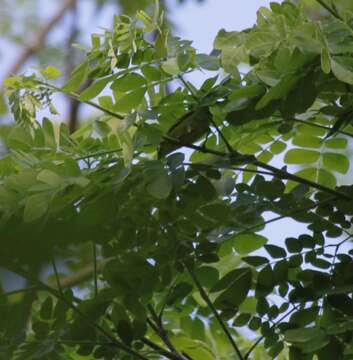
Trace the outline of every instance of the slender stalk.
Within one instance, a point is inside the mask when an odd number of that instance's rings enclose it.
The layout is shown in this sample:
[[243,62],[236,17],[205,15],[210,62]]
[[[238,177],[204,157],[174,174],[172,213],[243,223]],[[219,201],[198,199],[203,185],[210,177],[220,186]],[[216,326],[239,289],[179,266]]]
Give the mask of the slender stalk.
[[98,281],[97,264],[97,253],[96,244],[93,240],[92,244],[93,256],[93,265],[94,283],[94,294],[96,298],[98,295]]
[[184,360],[184,358],[180,355],[178,351],[171,342],[166,331],[163,326],[162,322],[155,311],[151,305],[148,305],[147,308],[151,315],[153,320],[148,319],[148,323],[152,328],[175,357],[175,359],[180,360]]
[[[293,180],[298,183],[305,184],[311,187],[315,188],[324,192],[332,194],[340,198],[351,201],[352,199],[350,196],[309,180],[293,174],[287,172],[287,171],[279,169],[275,167],[257,160],[254,156],[254,160],[249,162],[255,165],[266,170],[271,171],[274,175],[283,179]],[[163,138],[170,142],[192,149],[199,151],[203,153],[212,154],[221,157],[229,159],[229,154],[219,151],[202,147],[197,145],[182,142],[177,139],[173,138],[169,136],[163,136]]]
[[324,2],[324,0],[316,0],[317,4],[318,3],[324,8],[333,16],[339,20],[341,21],[345,21],[344,20],[339,14],[336,10],[333,9]]
[[185,162],[182,164],[186,166],[197,167],[202,167],[204,166],[208,168],[221,169],[228,169],[242,172],[246,172],[258,174],[273,176],[276,175],[272,172],[262,171],[260,170],[250,169],[223,165],[225,166],[220,166],[212,164],[202,163],[193,163]]
[[148,338],[145,337],[140,340],[143,342],[143,343],[151,348],[161,355],[162,355],[172,360],[178,360],[181,359],[171,352],[166,350],[157,344],[148,339]]
[[337,191],[315,182],[287,172],[287,171],[279,169],[271,165],[255,160],[253,164],[261,168],[271,171],[282,178],[283,178],[307,185],[316,189],[327,193],[332,194],[343,199],[351,201],[351,197],[343,193],[341,193]]
[[26,292],[38,290],[38,287],[36,286],[32,286],[25,288],[11,291],[6,293],[0,294],[0,298],[11,297],[9,296],[15,295]]
[[[300,119],[295,118],[291,118],[290,121],[300,123],[313,127],[324,129],[328,131],[332,130],[331,129],[330,127],[323,125]],[[338,130],[337,133],[353,138],[353,134],[352,133],[341,130]]]
[[57,268],[55,261],[54,255],[52,255],[52,266],[54,271],[56,282],[57,288],[61,295],[63,295],[63,290],[61,284],[60,279]]
[[64,296],[57,290],[51,287],[37,279],[33,277],[25,271],[15,265],[8,264],[7,267],[9,270],[17,274],[31,282],[36,285],[41,289],[51,294],[59,300],[66,304],[70,308],[83,320],[88,324],[104,335],[106,337],[119,349],[136,358],[142,360],[148,360],[146,357],[140,354],[115,338],[112,334],[98,324],[93,321],[85,314]]
[[[275,222],[302,212],[311,210],[315,208],[320,204],[316,203],[315,203],[309,206],[303,207],[302,207],[298,209],[295,209],[284,214],[273,218],[256,225],[247,228],[241,231],[243,232],[240,233],[254,231],[260,227],[264,226],[271,223]],[[323,204],[331,202],[334,198],[335,197],[331,197],[319,203]],[[273,210],[271,211],[275,212],[277,211]]]
[[13,75],[17,73],[21,68],[29,59],[33,55],[41,49],[45,42],[48,35],[62,19],[67,12],[77,3],[77,0],[67,0],[59,3],[61,6],[58,10],[54,15],[44,26],[39,32],[33,42],[24,49],[20,54],[17,60],[13,62],[13,64],[5,76],[5,78]]
[[201,296],[208,306],[214,315],[222,329],[232,346],[239,359],[240,360],[244,360],[244,358],[240,350],[235,342],[226,325],[221,318],[209,297],[196,276],[193,270],[189,265],[185,264],[184,264],[193,281],[198,289]]
[[[278,177],[287,179],[310,186],[317,189],[337,196],[346,200],[353,200],[348,195],[339,192],[325,186],[303,178],[259,161],[254,157],[253,164],[261,168],[272,171]],[[211,154],[223,157],[229,158],[229,154],[188,143],[182,142],[179,140],[166,135],[161,138],[172,143],[192,149],[205,153]],[[98,109],[103,112],[111,116],[123,120],[124,116],[113,112],[91,101],[82,101],[87,104]],[[48,87],[53,89],[58,92],[62,92],[68,94],[63,89],[39,80],[36,80],[38,84],[41,84]],[[80,96],[77,94],[69,93],[69,95],[77,98]]]
[[[244,357],[244,360],[250,359],[249,358],[250,356],[253,351],[262,341],[265,337],[266,336],[261,336],[250,348],[247,352]],[[272,329],[278,325],[280,323],[298,308],[295,305],[292,309],[285,314],[278,320],[272,325],[271,329]]]
[[[234,150],[218,126],[215,122],[212,117],[211,117],[210,121],[225,144],[227,148],[230,153],[234,152]],[[198,104],[201,105],[201,102],[199,97],[195,94],[193,90],[189,85],[184,79],[182,76],[183,75],[178,75],[178,77],[182,82],[186,88],[187,88],[191,95]]]

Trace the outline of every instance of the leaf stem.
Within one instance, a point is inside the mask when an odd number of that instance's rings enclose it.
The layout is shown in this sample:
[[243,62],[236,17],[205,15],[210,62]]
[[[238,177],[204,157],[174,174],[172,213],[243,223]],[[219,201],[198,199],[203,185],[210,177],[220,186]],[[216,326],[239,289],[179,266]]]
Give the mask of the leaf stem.
[[98,295],[98,280],[97,263],[97,251],[96,244],[93,240],[92,244],[93,256],[93,265],[94,283],[94,294],[96,298]]
[[235,342],[226,325],[218,313],[211,300],[202,286],[193,270],[188,264],[184,263],[185,266],[188,272],[196,286],[202,298],[206,303],[214,315],[226,336],[231,344],[237,355],[239,359],[240,360],[244,360],[244,358],[240,350]]
[[184,358],[182,357],[174,346],[169,339],[168,335],[166,331],[163,326],[162,322],[158,316],[154,309],[151,305],[148,305],[147,308],[151,315],[153,320],[148,319],[148,323],[161,339],[174,356],[176,360],[184,360]]
[[[259,167],[272,172],[276,176],[283,179],[293,180],[294,182],[305,184],[318,190],[335,195],[337,197],[350,201],[353,199],[344,193],[342,193],[315,182],[301,177],[287,172],[287,171],[279,169],[275,167],[257,160],[254,156],[254,160],[249,162]],[[165,135],[163,138],[175,144],[176,144],[205,153],[210,154],[229,159],[229,154],[215,150],[188,143],[181,142],[180,140],[173,138],[169,136]]]
[[333,9],[324,2],[324,0],[316,0],[317,4],[318,3],[324,8],[334,17],[339,20],[344,22],[344,20],[339,14],[336,10]]
[[146,357],[138,353],[137,352],[118,340],[104,328],[90,319],[88,316],[79,309],[71,302],[59,291],[49,286],[37,279],[32,277],[31,275],[17,266],[13,265],[7,264],[7,268],[11,271],[17,274],[31,282],[35,284],[40,288],[45,291],[51,294],[64,303],[76,313],[80,317],[90,325],[114,343],[116,347],[130,355],[138,359],[143,360],[148,360]]
[[61,284],[59,275],[56,264],[54,255],[52,255],[52,266],[54,271],[56,282],[57,288],[61,295],[63,295],[63,290]]
[[[261,336],[250,348],[247,352],[244,357],[244,360],[247,360],[253,351],[261,342],[265,337],[266,336]],[[298,308],[294,305],[292,309],[285,314],[278,320],[272,325],[271,329],[273,329],[275,327],[280,323]]]

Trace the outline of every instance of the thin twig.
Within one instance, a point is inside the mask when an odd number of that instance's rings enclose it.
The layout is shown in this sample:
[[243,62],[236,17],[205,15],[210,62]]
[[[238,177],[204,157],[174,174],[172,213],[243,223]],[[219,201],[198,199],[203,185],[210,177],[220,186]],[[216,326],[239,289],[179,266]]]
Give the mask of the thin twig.
[[324,8],[333,16],[339,20],[342,21],[344,21],[344,19],[340,16],[338,12],[333,9],[324,2],[324,0],[316,0],[317,4],[318,3]]
[[[312,122],[296,118],[292,118],[288,120],[295,122],[300,123],[313,127],[324,129],[328,131],[332,130],[330,127]],[[353,138],[353,134],[342,130],[338,130],[337,133]]]
[[[300,183],[305,184],[322,191],[328,193],[333,194],[340,198],[351,201],[353,199],[347,195],[315,182],[290,173],[286,171],[277,168],[268,164],[259,161],[254,157],[252,164],[264,169],[269,170],[277,176]],[[225,158],[224,157],[229,159],[229,154],[188,143],[183,142],[178,139],[173,138],[165,134],[162,138],[167,141],[185,147],[199,151],[203,153],[211,154]],[[111,116],[123,120],[124,116],[111,111],[91,101],[84,101],[84,103],[96,108],[105,113]],[[55,90],[55,91],[67,93],[63,90],[53,85],[48,84],[39,80],[36,80],[37,83],[46,86]],[[77,94],[69,93],[70,96],[79,97]]]
[[97,253],[96,244],[93,240],[92,244],[93,256],[93,265],[94,283],[94,292],[96,298],[98,295],[98,281],[97,264]]
[[[70,288],[75,286],[81,283],[86,280],[90,279],[94,273],[94,268],[92,264],[89,264],[72,274],[67,276],[60,279],[60,282],[62,289]],[[112,260],[112,258],[108,258],[97,262],[97,274],[101,273],[108,262]],[[57,284],[54,283],[49,285],[55,287],[55,285]]]
[[22,293],[38,290],[38,287],[36,286],[31,286],[29,287],[20,289],[11,291],[4,293],[0,294],[0,298],[3,298],[15,295]]
[[39,51],[43,45],[47,37],[50,32],[59,22],[70,8],[71,8],[76,4],[77,0],[66,0],[59,9],[57,13],[49,20],[37,35],[37,36],[33,43],[26,47],[14,63],[5,76],[5,78],[9,77],[17,73],[32,55]]
[[171,352],[166,350],[157,344],[148,339],[148,338],[145,337],[140,340],[143,342],[143,343],[153,349],[161,355],[162,355],[172,360],[179,360],[181,359]]
[[[225,144],[229,152],[232,153],[234,150],[218,126],[213,119],[213,118],[211,115],[210,121],[216,130],[218,134]],[[201,102],[199,97],[195,94],[193,90],[185,80],[182,75],[178,75],[178,77],[182,82],[186,88],[187,88],[191,95],[198,104],[201,105]]]
[[56,265],[55,259],[53,254],[51,259],[56,281],[57,288],[61,295],[63,295],[63,290],[61,284],[60,279]]
[[64,303],[70,308],[81,318],[98,331],[114,343],[116,347],[137,358],[141,360],[148,360],[146,357],[138,353],[117,339],[108,331],[103,327],[93,321],[84,313],[71,302],[57,290],[44,283],[37,279],[32,277],[30,274],[15,265],[7,264],[7,268],[11,271],[17,274],[36,285],[41,289],[48,292]]
[[206,303],[216,318],[223,331],[231,344],[237,355],[239,359],[240,360],[244,360],[244,358],[240,350],[235,342],[226,325],[218,313],[212,302],[203,288],[201,284],[195,274],[193,270],[188,264],[184,264],[193,281],[198,289],[199,292],[202,298]]
[[[261,336],[250,348],[247,352],[244,357],[244,360],[247,360],[251,354],[254,349],[258,346],[265,337],[266,336]],[[280,323],[292,313],[298,308],[298,307],[294,305],[294,307],[273,324],[271,328],[272,329],[278,325]]]
[[182,357],[174,346],[169,339],[168,335],[166,331],[163,326],[162,322],[155,311],[151,305],[148,305],[147,308],[151,315],[153,319],[153,321],[149,319],[148,320],[149,324],[156,333],[171,352],[178,360],[184,360],[184,358]]
[[[352,199],[350,196],[309,180],[293,174],[287,172],[287,171],[279,169],[275,167],[257,160],[254,156],[254,160],[250,162],[259,167],[270,171],[281,178],[284,179],[292,180],[298,183],[305,184],[311,187],[315,188],[324,192],[332,194],[340,198],[351,201]],[[166,135],[163,138],[175,144],[178,144],[185,147],[205,153],[210,154],[229,159],[229,154],[215,150],[203,147],[188,143],[185,143],[179,140]]]
[[[268,220],[261,223],[247,228],[241,231],[241,233],[246,232],[255,231],[260,227],[262,227],[274,222],[276,222],[283,219],[288,217],[292,217],[293,215],[298,214],[305,211],[309,211],[315,208],[320,205],[331,202],[335,197],[331,197],[319,203],[315,203],[309,206],[298,208],[300,209],[293,209],[293,210],[281,215]],[[275,210],[270,211],[275,212],[279,213]]]

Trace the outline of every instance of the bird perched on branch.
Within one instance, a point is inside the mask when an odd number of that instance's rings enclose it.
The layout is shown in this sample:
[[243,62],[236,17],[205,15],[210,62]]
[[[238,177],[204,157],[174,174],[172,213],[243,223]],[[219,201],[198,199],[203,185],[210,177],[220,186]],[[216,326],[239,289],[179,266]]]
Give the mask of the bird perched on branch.
[[169,130],[166,137],[161,143],[159,147],[158,154],[158,158],[166,157],[165,156],[183,146],[183,144],[191,144],[198,140],[209,131],[209,127],[212,119],[212,115],[210,111],[208,106],[202,106],[197,108],[193,111],[187,113],[178,120]]

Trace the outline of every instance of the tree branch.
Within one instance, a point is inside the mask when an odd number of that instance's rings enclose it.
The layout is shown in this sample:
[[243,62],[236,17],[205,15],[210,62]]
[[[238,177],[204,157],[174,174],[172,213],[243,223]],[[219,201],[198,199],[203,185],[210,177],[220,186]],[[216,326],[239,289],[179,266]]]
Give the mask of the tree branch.
[[[254,157],[254,160],[249,162],[259,167],[272,172],[276,176],[280,178],[285,179],[292,180],[298,183],[305,184],[309,186],[317,189],[324,192],[329,193],[343,199],[350,201],[353,199],[350,196],[312,181],[290,173],[284,170],[279,169],[263,162],[259,161]],[[182,142],[177,139],[172,138],[168,136],[163,136],[163,138],[175,144],[178,144],[182,146],[208,154],[212,154],[224,158],[229,158],[229,154],[222,152],[216,150],[210,149],[192,144]]]
[[[244,357],[244,360],[250,359],[249,358],[252,352],[261,342],[265,337],[266,336],[261,336],[250,348],[247,352]],[[277,321],[272,325],[271,329],[272,329],[278,325],[280,323],[298,308],[295,305],[292,309],[285,314]]]
[[45,42],[46,39],[51,30],[56,26],[70,8],[72,8],[77,2],[77,0],[65,0],[62,5],[59,9],[57,13],[49,20],[37,35],[36,39],[28,46],[23,51],[6,74],[6,77],[9,77],[17,73],[21,68],[28,60],[32,55],[39,51]]
[[93,321],[84,313],[71,302],[57,290],[47,285],[36,278],[33,277],[28,273],[15,265],[7,264],[7,268],[14,273],[22,277],[28,281],[38,286],[38,288],[48,292],[58,299],[64,303],[76,313],[83,320],[102,334],[107,338],[119,349],[133,356],[138,359],[143,360],[148,360],[146,357],[138,353],[114,337],[111,333],[101,326]]
[[148,319],[148,323],[160,338],[170,351],[173,355],[175,360],[184,360],[183,355],[182,357],[169,339],[167,332],[166,332],[160,319],[156,313],[151,305],[148,305],[147,307],[152,317],[154,322]]
[[244,358],[228,329],[213,304],[197,278],[192,268],[186,264],[184,264],[187,270],[199,291],[200,294],[202,298],[206,303],[216,318],[223,331],[231,344],[237,355],[239,359],[240,360],[244,360]]
[[339,20],[341,21],[345,21],[344,20],[339,14],[336,10],[333,9],[324,2],[324,0],[316,0],[316,2],[320,5],[334,17]]
[[[288,120],[295,122],[300,123],[313,127],[324,129],[329,131],[332,130],[330,127],[323,125],[322,125],[308,121],[295,118],[292,118]],[[353,134],[352,133],[341,130],[338,130],[337,133],[348,136],[348,137],[353,138]]]
[[[253,158],[253,160],[249,162],[259,167],[270,171],[274,173],[274,175],[280,178],[294,181],[298,183],[305,184],[316,189],[327,193],[332,194],[342,199],[350,201],[353,199],[350,196],[315,182],[290,173],[284,170],[279,169],[270,165],[257,160],[252,156],[248,156]],[[226,153],[219,151],[195,145],[190,143],[186,143],[179,140],[166,135],[161,138],[177,145],[178,145],[199,151],[203,153],[212,154],[224,158],[231,160],[231,154]],[[107,109],[91,101],[82,101],[85,103],[113,117],[120,119],[125,117]],[[56,91],[65,93],[73,97],[79,98],[78,94],[69,93],[65,92],[60,88],[42,81],[36,80],[37,83],[48,87]],[[233,155],[241,155],[234,151]]]
[[[81,283],[86,280],[89,280],[94,274],[94,264],[90,264],[72,274],[65,277],[60,278],[61,289],[69,288],[73,287]],[[108,258],[101,261],[98,261],[96,265],[96,270],[97,274],[101,273],[103,270],[105,266],[112,258]],[[55,287],[56,283],[55,282],[50,284],[50,286]]]

